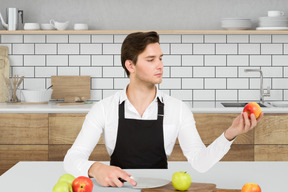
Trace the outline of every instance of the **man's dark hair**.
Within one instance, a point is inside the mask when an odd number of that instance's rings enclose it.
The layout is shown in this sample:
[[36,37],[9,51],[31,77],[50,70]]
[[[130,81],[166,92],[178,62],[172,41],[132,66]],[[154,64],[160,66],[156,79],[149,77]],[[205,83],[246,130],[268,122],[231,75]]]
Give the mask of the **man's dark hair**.
[[131,60],[136,66],[138,55],[140,54],[144,51],[147,46],[148,45],[152,43],[159,43],[159,37],[158,33],[154,31],[149,31],[151,32],[137,32],[129,34],[125,39],[122,45],[121,50],[121,60],[122,66],[125,70],[128,77],[130,76],[130,72],[127,69],[125,65],[125,61],[127,60]]

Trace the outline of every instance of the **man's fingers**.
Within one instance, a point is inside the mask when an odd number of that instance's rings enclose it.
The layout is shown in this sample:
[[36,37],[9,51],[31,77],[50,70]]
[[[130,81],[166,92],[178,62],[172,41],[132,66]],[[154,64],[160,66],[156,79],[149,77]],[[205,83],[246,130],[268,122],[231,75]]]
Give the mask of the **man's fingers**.
[[136,181],[135,181],[129,176],[131,176],[129,173],[129,175],[126,173],[122,175],[121,178],[125,180],[131,184],[131,185],[136,186],[137,185]]
[[246,133],[249,129],[251,124],[250,125],[250,121],[247,113],[245,111],[243,115],[245,124],[244,128]]
[[257,125],[257,123],[255,115],[253,113],[250,115],[251,121],[251,126],[250,127],[251,129]]

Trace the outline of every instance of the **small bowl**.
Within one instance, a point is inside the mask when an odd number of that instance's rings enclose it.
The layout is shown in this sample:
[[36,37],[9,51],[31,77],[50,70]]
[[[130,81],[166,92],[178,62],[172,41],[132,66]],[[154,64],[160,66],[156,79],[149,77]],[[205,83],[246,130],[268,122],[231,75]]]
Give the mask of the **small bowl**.
[[25,23],[24,26],[24,30],[39,30],[40,28],[40,27],[39,23]]
[[55,28],[49,23],[44,23],[42,24],[41,25],[41,29],[44,30],[55,30]]
[[252,25],[252,23],[250,19],[240,18],[223,18],[221,21],[221,27],[227,30],[244,30],[251,29]]
[[25,90],[21,90],[24,100],[24,102],[50,102],[48,101],[52,98],[51,97],[53,90],[50,89],[46,90],[47,89],[41,90],[31,90],[27,89]]

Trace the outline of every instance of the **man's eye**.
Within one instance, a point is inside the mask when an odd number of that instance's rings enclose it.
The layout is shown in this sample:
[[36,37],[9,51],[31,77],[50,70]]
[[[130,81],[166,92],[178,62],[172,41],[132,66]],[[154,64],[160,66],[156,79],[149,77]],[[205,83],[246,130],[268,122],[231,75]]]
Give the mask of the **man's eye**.
[[158,59],[161,61],[162,61],[162,58]]
[[148,59],[148,62],[152,62],[153,60],[154,59],[150,59],[149,61]]

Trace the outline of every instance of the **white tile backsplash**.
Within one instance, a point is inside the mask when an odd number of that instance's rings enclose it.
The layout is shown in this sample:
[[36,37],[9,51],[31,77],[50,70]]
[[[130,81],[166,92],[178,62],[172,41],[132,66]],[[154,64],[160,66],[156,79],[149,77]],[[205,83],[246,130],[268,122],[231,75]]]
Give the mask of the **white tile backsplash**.
[[228,54],[232,55],[233,54],[237,54],[238,50],[238,48],[237,44],[216,44],[216,54]]
[[203,66],[204,64],[204,56],[202,55],[183,55],[182,58],[182,66]]
[[227,55],[227,66],[248,66],[249,64],[249,56],[247,55]]
[[241,54],[260,54],[260,44],[239,44],[238,47],[238,53]]
[[249,43],[249,35],[227,35],[227,43]]
[[205,59],[205,66],[226,66],[227,61],[226,60],[226,55],[207,55],[203,58]]
[[68,43],[68,35],[47,35],[46,38],[47,43]]
[[192,54],[192,44],[171,44],[171,54]]
[[170,68],[171,70],[171,77],[192,77],[192,67],[172,67]]
[[10,62],[10,66],[23,66],[23,55],[9,55],[9,57],[8,57]]
[[204,79],[202,78],[183,78],[182,81],[182,89],[203,89],[204,87]]
[[58,44],[58,54],[79,54],[80,52],[79,44]]
[[250,43],[271,43],[272,39],[271,35],[250,35]]
[[94,54],[102,54],[102,45],[100,44],[80,44],[80,54],[89,54],[93,55]]
[[55,44],[35,44],[35,54],[57,54],[57,45]]
[[89,55],[69,55],[69,66],[90,66],[91,62],[90,59],[91,61],[91,56]]
[[57,67],[35,67],[35,77],[47,77],[56,76],[57,74]]
[[261,54],[282,54],[283,52],[283,45],[281,44],[261,44]]
[[204,35],[204,43],[226,43],[226,35]]
[[98,77],[102,77],[102,67],[80,67],[80,75],[85,76]]
[[215,77],[215,67],[194,67],[193,70],[193,77]]
[[193,54],[215,54],[215,44],[193,44]]
[[46,39],[45,40],[45,35],[24,35],[24,43],[45,43]]
[[113,66],[113,55],[92,55],[92,66]]
[[46,58],[47,56],[46,60],[47,58],[47,66],[68,66],[68,55],[47,55]]
[[206,78],[204,82],[205,88],[206,89],[226,89],[226,78]]
[[45,55],[24,55],[24,66],[45,66]]
[[114,78],[120,77],[124,77],[124,74],[125,72],[122,67],[104,67],[103,70],[103,75],[104,79],[106,77],[112,77],[110,78],[116,77]]
[[69,38],[69,43],[91,43],[91,36],[89,35],[69,35],[68,38],[69,36],[68,40]]
[[6,43],[23,43],[23,35],[1,35],[1,43],[5,44]]
[[165,66],[181,66],[181,55],[163,55],[162,59],[164,67]]
[[203,43],[204,41],[204,35],[194,35],[184,34],[186,35],[182,35],[182,43]]
[[271,66],[271,63],[272,59],[271,55],[250,55],[250,66]]
[[13,54],[34,54],[34,44],[13,44],[12,46]]
[[[252,34],[207,35],[201,34],[160,34],[160,44],[163,54],[164,73],[162,83],[157,87],[164,92],[182,100],[191,106],[215,106],[215,101],[252,100],[259,101],[260,76],[259,72],[244,73],[244,68],[262,69],[264,78],[264,88],[271,87],[271,96],[264,99],[269,101],[288,100],[288,35]],[[47,88],[51,83],[51,75],[91,75],[91,100],[97,101],[113,94],[117,91],[122,89],[130,82],[121,64],[121,45],[127,34],[73,34],[67,35],[39,34],[35,35],[31,34],[19,35],[1,35],[1,46],[8,46],[11,69],[10,75],[25,75],[24,88]]]

